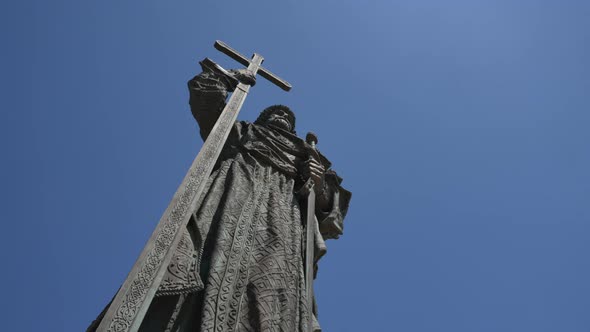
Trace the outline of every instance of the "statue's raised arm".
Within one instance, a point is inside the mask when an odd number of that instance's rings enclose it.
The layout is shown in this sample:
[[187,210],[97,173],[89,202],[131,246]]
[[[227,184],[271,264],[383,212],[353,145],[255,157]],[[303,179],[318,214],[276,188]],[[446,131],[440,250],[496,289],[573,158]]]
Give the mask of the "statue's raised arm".
[[246,69],[241,69],[226,71],[207,58],[199,62],[202,68],[202,72],[188,81],[189,97],[189,104],[193,115],[200,127],[200,133],[203,140],[207,138],[216,121],[226,105],[226,100],[229,93],[234,91],[239,82],[252,86],[256,84],[256,79],[254,75]]

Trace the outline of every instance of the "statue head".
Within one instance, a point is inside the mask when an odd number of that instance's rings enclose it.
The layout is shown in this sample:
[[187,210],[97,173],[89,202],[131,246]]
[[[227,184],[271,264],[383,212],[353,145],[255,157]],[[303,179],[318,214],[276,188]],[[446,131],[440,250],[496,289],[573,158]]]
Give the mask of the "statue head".
[[255,122],[257,124],[265,126],[270,125],[283,129],[290,132],[295,133],[295,117],[294,113],[290,109],[290,108],[284,105],[273,105],[268,107],[262,111]]

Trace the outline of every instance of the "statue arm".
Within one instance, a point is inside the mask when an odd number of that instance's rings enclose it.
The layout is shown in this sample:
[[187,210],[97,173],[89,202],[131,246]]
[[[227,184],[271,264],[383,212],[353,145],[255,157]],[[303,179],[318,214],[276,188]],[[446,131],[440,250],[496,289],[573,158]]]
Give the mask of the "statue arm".
[[337,239],[343,232],[343,221],[346,215],[351,196],[350,192],[341,186],[342,179],[338,176],[336,172],[332,170],[327,170],[324,175],[324,179],[321,190],[316,197],[316,215],[318,219],[320,233],[324,239]]
[[228,71],[223,70],[207,58],[200,62],[203,72],[191,79],[188,83],[189,95],[190,93],[189,102],[192,113],[199,125],[202,139],[205,140],[211,131],[226,104],[226,100],[229,92],[233,92],[239,82],[253,86],[256,83],[255,76],[245,69],[232,70]]
[[203,69],[204,71],[189,81],[188,86],[190,96],[189,99],[189,104],[193,115],[200,127],[200,135],[204,141],[209,134],[225,106],[230,86],[222,77],[211,71]]
[[325,172],[321,190],[316,198],[316,209],[315,213],[318,221],[315,231],[314,268],[314,279],[318,270],[318,263],[322,256],[326,254],[327,250],[325,240],[330,239],[338,239],[343,233],[343,222],[347,213],[349,202],[351,197],[351,193],[339,184],[343,181],[332,169]]
[[302,184],[311,179],[315,184],[314,188],[316,200],[315,203],[315,212],[319,225],[319,230],[323,239],[337,239],[343,232],[343,221],[348,209],[348,205],[352,194],[341,186],[342,179],[331,168],[331,162],[316,150],[315,156],[303,162],[300,171]]

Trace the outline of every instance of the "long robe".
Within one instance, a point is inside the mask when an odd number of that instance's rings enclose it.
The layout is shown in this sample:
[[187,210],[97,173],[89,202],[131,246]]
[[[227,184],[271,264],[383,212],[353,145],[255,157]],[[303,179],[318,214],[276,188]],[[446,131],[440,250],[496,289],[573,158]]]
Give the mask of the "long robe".
[[[303,183],[300,173],[301,165],[309,156],[309,146],[293,133],[277,128],[245,122],[236,122],[192,216],[161,284],[140,328],[142,332],[171,331],[175,332],[284,331],[307,331],[307,318],[314,310],[308,307],[305,290],[304,265],[305,235],[297,192]],[[191,109],[200,126],[202,138],[206,138],[225,104],[228,89],[211,73],[205,72],[189,82]],[[315,211],[319,221],[316,239],[316,256],[317,260],[326,250],[323,240],[340,235],[350,196],[340,185],[341,179],[332,171],[327,171],[322,192],[324,200],[330,202],[328,208]],[[328,160],[321,155],[321,162],[327,168],[331,167]],[[99,324],[100,316],[89,329]],[[319,326],[314,318],[315,330],[319,331]]]

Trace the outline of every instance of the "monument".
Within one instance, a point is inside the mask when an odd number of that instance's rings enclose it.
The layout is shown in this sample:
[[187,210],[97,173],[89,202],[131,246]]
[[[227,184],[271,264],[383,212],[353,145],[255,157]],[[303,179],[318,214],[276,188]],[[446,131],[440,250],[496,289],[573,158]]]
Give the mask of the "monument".
[[200,62],[203,72],[188,82],[191,111],[199,125],[204,144],[129,275],[111,302],[86,331],[196,332],[201,331],[320,331],[312,287],[319,260],[326,251],[325,240],[338,238],[342,234],[343,224],[351,194],[341,186],[342,179],[331,168],[330,162],[316,148],[317,137],[310,132],[304,141],[295,132],[295,114],[285,105],[275,105],[264,109],[254,123],[235,120],[251,86],[255,86],[257,73],[287,91],[291,88],[289,84],[261,66],[263,59],[258,53],[248,59],[218,40],[214,46],[248,68],[227,71],[207,58]]

